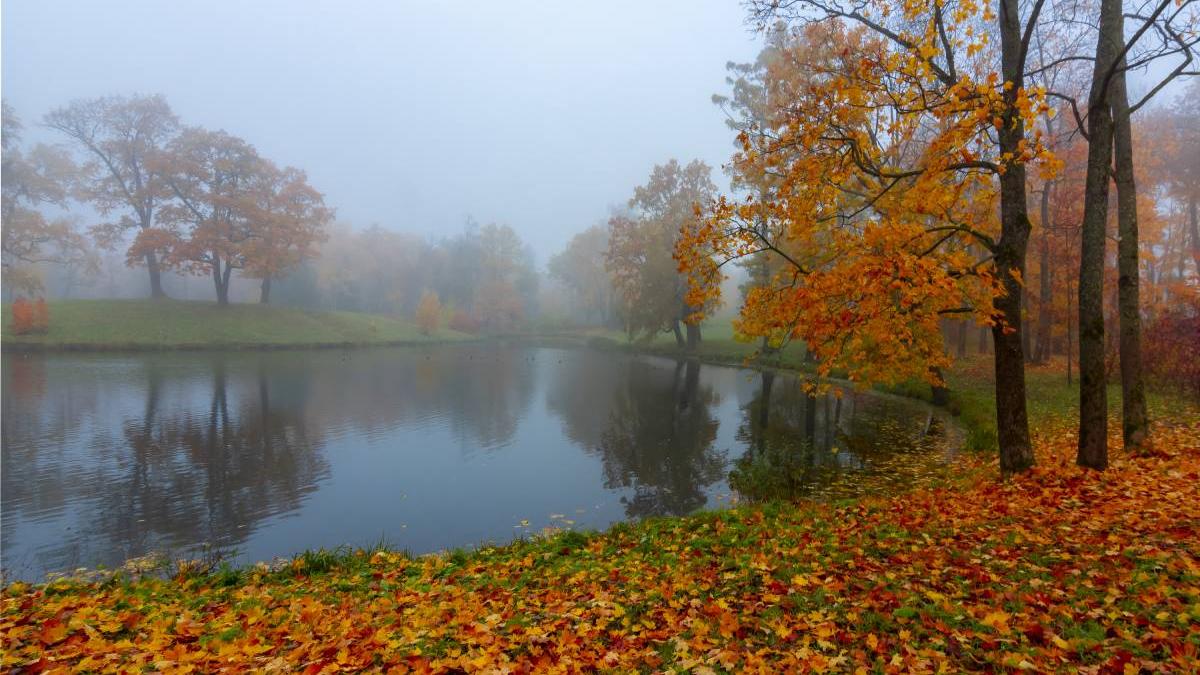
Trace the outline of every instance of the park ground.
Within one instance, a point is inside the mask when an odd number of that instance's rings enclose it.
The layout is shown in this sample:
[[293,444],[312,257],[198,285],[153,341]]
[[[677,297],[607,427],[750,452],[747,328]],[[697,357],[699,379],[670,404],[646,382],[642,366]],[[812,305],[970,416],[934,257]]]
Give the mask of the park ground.
[[49,331],[40,335],[16,335],[12,329],[12,314],[8,305],[3,306],[3,348],[8,349],[48,350],[133,350],[289,348],[380,345],[436,342],[466,339],[467,335],[443,328],[426,336],[411,321],[383,316],[349,312],[318,312],[258,304],[233,304],[223,307],[211,302],[168,300],[62,300],[49,302]]
[[[1155,437],[1151,452],[1134,457],[1121,450],[1118,424],[1111,424],[1112,466],[1102,474],[1075,467],[1076,397],[1059,364],[1029,370],[1031,420],[1038,465],[1028,473],[1002,480],[993,450],[962,452],[944,474],[902,494],[831,503],[774,503],[619,525],[603,533],[557,532],[506,546],[415,557],[388,550],[314,551],[281,565],[210,569],[184,563],[167,576],[126,573],[37,584],[12,583],[3,590],[0,620],[5,670],[213,672],[219,670],[450,672],[940,672],[1016,670],[1078,672],[1200,672],[1200,404],[1161,391],[1151,397]],[[988,360],[962,361],[948,377],[964,424],[979,444],[987,445],[982,411],[991,405]],[[716,339],[702,356],[718,361],[731,346]]]

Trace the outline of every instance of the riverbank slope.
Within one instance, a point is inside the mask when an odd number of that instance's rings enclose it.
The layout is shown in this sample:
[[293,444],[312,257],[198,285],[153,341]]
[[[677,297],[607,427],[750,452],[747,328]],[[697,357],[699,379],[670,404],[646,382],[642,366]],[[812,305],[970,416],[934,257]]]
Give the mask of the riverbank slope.
[[90,350],[254,349],[384,345],[464,340],[470,336],[443,328],[432,335],[423,335],[412,322],[383,316],[346,312],[317,312],[257,304],[233,304],[223,308],[211,302],[167,300],[63,300],[49,302],[49,331],[43,335],[17,335],[13,333],[10,306],[3,306],[2,346],[7,350]]
[[[1038,466],[1026,474],[1000,481],[993,454],[968,453],[939,481],[901,496],[832,504],[772,504],[617,526],[604,533],[565,532],[507,546],[415,558],[387,550],[309,553],[281,566],[199,572],[185,565],[174,579],[119,577],[105,581],[62,580],[43,585],[12,584],[3,591],[0,624],[5,669],[295,669],[316,672],[365,669],[410,672],[655,671],[700,672],[1019,670],[1192,672],[1200,668],[1200,512],[1200,405],[1168,395],[1153,397],[1154,454],[1134,457],[1121,451],[1119,425],[1111,425],[1112,467],[1101,474],[1074,466],[1075,414],[1062,374],[1048,369],[1030,375],[1031,414]],[[967,363],[956,377],[987,380],[984,364]]]

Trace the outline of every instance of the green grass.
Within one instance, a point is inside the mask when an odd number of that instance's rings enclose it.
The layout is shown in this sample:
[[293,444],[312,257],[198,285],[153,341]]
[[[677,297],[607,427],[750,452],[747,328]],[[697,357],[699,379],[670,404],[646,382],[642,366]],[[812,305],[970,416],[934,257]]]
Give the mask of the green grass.
[[168,300],[65,300],[49,302],[50,328],[45,335],[14,335],[11,329],[12,318],[9,305],[3,307],[2,339],[4,348],[53,349],[141,349],[270,348],[421,343],[470,339],[467,335],[443,328],[432,335],[424,335],[409,321],[382,316],[347,312],[317,312],[255,304],[234,304],[224,307],[208,302]]

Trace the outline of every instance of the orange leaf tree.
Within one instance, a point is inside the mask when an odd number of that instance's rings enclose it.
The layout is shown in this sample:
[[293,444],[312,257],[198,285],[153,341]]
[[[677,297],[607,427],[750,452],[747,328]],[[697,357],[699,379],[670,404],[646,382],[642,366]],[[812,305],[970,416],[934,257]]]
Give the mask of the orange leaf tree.
[[1013,85],[993,68],[984,25],[996,16],[969,2],[949,8],[939,3],[909,3],[894,17],[887,2],[867,2],[849,9],[812,3],[820,17],[803,20],[778,58],[765,63],[769,99],[779,102],[763,119],[740,133],[741,150],[733,157],[732,170],[748,184],[770,183],[770,189],[737,201],[722,197],[710,217],[680,238],[676,257],[691,281],[688,303],[702,305],[719,297],[723,264],[759,254],[774,258],[778,267],[766,283],[748,290],[735,330],[745,337],[783,335],[803,340],[819,358],[822,374],[841,369],[856,383],[892,382],[917,376],[939,384],[938,370],[948,363],[939,326],[942,317],[965,314],[993,327],[997,358],[997,407],[1002,469],[1016,472],[1032,464],[1025,410],[1020,298],[1029,221],[1025,214],[1024,164],[1037,160],[1050,173],[1056,163],[1037,137],[1024,139],[1024,124],[1046,108],[1040,92]]

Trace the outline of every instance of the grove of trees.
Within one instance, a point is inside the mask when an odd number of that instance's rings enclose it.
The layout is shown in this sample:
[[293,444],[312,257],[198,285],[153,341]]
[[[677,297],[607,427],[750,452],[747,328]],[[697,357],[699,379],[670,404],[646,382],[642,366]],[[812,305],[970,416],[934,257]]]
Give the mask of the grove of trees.
[[[269,302],[272,282],[313,254],[334,214],[300,169],[280,168],[259,154],[251,144],[226,132],[182,126],[163,97],[138,95],[76,100],[47,114],[42,122],[66,141],[69,148],[39,144],[26,153],[19,148],[21,123],[7,104],[4,108],[4,268],[6,285],[18,292],[37,295],[43,289],[31,266],[41,263],[96,266],[96,250],[123,250],[128,265],[147,269],[151,297],[164,297],[164,270],[211,277],[218,303],[228,305],[230,282],[235,270],[261,282],[260,302]],[[102,221],[82,227],[78,217],[49,218],[41,209],[51,207],[68,213],[74,203],[90,207]]]

